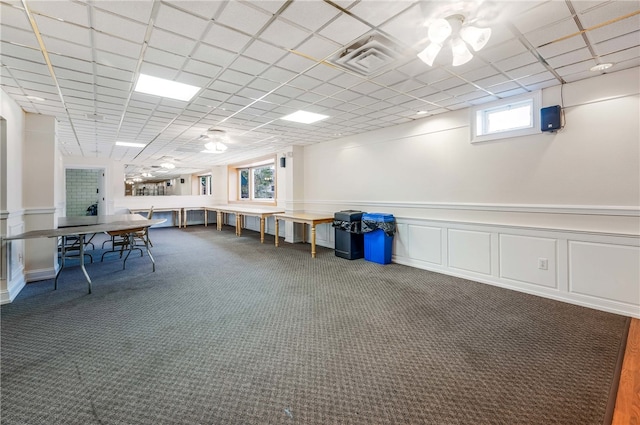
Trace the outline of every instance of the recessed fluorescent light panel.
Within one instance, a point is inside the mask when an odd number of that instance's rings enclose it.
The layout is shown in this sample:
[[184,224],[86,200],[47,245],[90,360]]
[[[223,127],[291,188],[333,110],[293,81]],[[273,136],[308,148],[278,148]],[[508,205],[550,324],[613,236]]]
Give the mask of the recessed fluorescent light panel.
[[301,110],[294,113],[288,115],[281,118],[283,120],[301,123],[310,124],[324,119],[329,118],[329,116],[303,111]]
[[141,148],[146,146],[147,145],[142,143],[126,142],[120,141],[116,141],[116,143],[114,143],[118,146],[131,147],[136,147]]
[[134,91],[174,99],[184,101],[190,101],[196,93],[200,90],[200,88],[186,84],[180,83],[173,81],[155,77],[144,74],[140,74]]

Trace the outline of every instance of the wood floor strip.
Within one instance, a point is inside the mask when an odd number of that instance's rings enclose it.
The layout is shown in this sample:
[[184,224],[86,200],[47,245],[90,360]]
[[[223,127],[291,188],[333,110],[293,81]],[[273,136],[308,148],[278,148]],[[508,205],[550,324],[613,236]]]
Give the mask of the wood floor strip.
[[628,335],[626,348],[623,362],[613,418],[612,425],[640,425],[640,320],[634,318],[631,322]]

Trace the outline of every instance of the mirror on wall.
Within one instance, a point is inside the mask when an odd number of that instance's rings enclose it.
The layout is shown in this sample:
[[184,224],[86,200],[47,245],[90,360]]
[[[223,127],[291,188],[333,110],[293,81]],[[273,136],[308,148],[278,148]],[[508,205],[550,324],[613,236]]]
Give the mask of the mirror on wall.
[[160,165],[148,166],[133,164],[125,164],[125,171],[124,192],[125,196],[164,196],[187,195],[197,195],[201,193],[201,182],[203,175],[210,175],[209,171],[200,171],[168,162]]

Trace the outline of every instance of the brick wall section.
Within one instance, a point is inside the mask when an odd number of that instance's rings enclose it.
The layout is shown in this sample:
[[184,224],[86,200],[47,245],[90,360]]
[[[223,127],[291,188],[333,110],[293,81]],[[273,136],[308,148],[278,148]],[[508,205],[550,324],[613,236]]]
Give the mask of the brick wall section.
[[100,170],[80,169],[66,169],[66,216],[82,216],[87,215],[87,208],[98,201],[98,197],[96,191],[98,187],[98,179]]

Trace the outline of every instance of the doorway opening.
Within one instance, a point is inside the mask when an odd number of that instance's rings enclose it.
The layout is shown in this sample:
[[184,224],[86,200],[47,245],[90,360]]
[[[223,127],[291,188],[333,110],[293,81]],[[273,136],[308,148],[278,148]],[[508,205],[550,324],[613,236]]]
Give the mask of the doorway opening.
[[105,215],[105,193],[104,188],[105,170],[101,168],[65,168],[65,190],[66,194],[65,207],[66,217],[92,215]]

